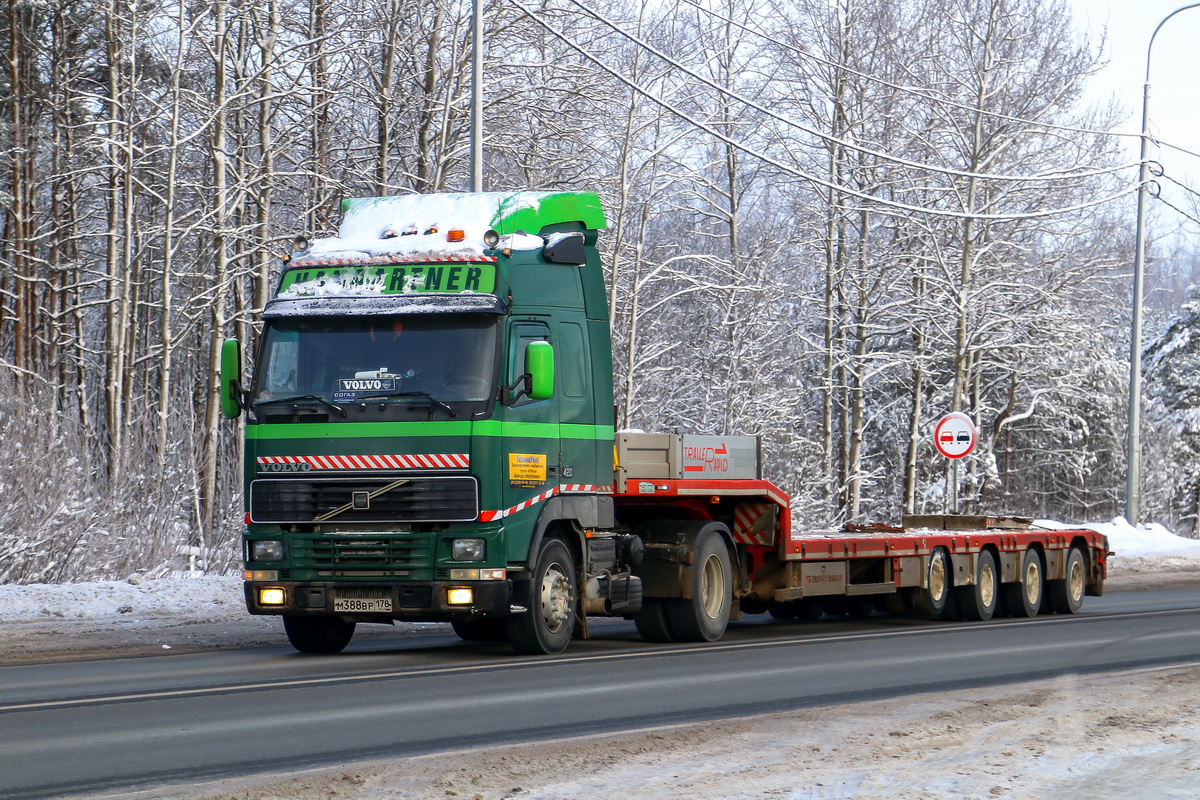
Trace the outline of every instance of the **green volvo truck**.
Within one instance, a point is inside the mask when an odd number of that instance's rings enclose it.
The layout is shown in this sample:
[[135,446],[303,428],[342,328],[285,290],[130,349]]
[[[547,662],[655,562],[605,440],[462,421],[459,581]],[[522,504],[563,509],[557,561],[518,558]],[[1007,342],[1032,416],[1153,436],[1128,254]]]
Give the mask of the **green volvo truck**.
[[464,640],[508,640],[519,653],[552,655],[587,633],[589,616],[632,618],[645,640],[716,641],[742,612],[799,618],[877,608],[975,619],[1078,609],[1084,595],[1102,591],[1107,544],[1095,531],[1040,531],[1021,521],[926,516],[905,527],[802,532],[791,529],[788,494],[762,478],[759,442],[753,438],[615,432],[612,361],[605,280],[595,243],[607,224],[597,195],[584,192],[515,192],[400,196],[347,200],[337,237],[296,241],[263,318],[250,381],[243,383],[239,342],[226,341],[221,362],[221,409],[231,419],[245,413],[245,600],[251,614],[280,615],[290,643],[302,652],[336,653],[349,644],[357,624],[446,620]]

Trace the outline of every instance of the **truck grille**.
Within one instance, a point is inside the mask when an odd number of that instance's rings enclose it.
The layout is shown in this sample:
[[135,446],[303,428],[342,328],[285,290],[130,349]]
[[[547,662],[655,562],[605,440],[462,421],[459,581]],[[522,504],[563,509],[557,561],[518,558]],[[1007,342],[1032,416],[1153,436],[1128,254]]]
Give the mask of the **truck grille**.
[[255,479],[250,486],[250,519],[256,523],[300,523],[437,522],[474,521],[478,515],[478,484],[473,476],[419,477],[375,475],[361,478],[287,479]]
[[293,535],[289,538],[293,559],[304,567],[319,569],[321,575],[341,577],[374,577],[379,578],[400,576],[421,577],[413,574],[413,570],[427,569],[433,560],[433,538],[427,535],[415,534],[362,537],[306,536]]

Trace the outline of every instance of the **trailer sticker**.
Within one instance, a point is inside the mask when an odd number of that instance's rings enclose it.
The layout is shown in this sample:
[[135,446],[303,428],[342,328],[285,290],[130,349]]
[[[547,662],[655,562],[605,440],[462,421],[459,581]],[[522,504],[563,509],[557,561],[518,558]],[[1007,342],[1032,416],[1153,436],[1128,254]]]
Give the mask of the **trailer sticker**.
[[286,472],[312,470],[409,469],[467,469],[470,465],[470,454],[418,454],[396,455],[362,455],[295,456],[259,456],[256,461],[265,472]]
[[515,487],[534,488],[545,484],[547,479],[547,456],[543,454],[526,454],[509,452],[509,477],[510,485]]

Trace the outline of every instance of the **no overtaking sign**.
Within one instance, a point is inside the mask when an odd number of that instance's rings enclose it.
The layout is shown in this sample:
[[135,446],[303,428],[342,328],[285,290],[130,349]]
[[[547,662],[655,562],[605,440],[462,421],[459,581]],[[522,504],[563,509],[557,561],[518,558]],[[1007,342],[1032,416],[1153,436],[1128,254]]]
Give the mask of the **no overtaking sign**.
[[977,430],[973,422],[966,414],[959,412],[952,412],[943,417],[936,425],[934,433],[934,443],[939,452],[944,456],[951,459],[963,458],[972,452],[977,442]]

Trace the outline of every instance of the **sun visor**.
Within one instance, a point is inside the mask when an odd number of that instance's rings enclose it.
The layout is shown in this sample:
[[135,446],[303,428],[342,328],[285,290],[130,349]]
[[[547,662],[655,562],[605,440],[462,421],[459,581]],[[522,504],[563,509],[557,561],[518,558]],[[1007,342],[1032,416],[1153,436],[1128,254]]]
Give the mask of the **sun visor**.
[[505,307],[497,296],[488,294],[466,295],[414,294],[399,295],[357,296],[346,297],[324,296],[272,300],[267,303],[262,316],[267,319],[285,317],[420,314],[505,313]]

